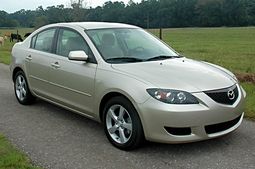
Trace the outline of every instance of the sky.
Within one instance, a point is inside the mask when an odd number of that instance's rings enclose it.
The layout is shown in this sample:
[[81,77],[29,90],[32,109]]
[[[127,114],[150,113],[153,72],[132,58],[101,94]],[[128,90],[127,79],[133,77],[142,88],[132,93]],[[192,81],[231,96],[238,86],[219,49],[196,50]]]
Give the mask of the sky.
[[[9,13],[12,13],[18,11],[22,9],[29,10],[34,10],[39,6],[43,6],[43,8],[45,8],[49,6],[58,5],[62,4],[66,6],[64,7],[70,6],[70,0],[0,0],[0,10],[3,10]],[[83,0],[86,1],[88,5],[86,6],[93,6],[91,7],[102,6],[106,1],[110,1],[108,0]],[[126,3],[130,0],[111,0],[114,1],[122,1],[125,3]],[[132,0],[135,2],[139,2],[142,0]]]

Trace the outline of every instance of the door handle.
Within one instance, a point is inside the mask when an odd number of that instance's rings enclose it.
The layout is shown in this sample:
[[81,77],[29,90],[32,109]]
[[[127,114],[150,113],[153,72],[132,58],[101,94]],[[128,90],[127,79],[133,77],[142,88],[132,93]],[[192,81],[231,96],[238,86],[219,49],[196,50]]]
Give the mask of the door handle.
[[61,67],[60,66],[58,62],[54,62],[56,63],[51,63],[51,66],[57,69]]
[[32,60],[32,56],[30,55],[29,54],[26,58],[26,60],[31,61]]

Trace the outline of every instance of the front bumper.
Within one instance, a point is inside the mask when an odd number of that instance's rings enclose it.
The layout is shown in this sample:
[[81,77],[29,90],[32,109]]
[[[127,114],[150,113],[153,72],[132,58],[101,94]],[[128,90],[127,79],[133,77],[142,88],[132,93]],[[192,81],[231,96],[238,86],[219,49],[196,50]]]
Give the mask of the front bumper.
[[[240,94],[236,102],[232,105],[226,105],[217,103],[204,93],[203,92],[195,93],[191,93],[200,100],[200,104],[186,105],[180,105],[166,104],[159,101],[153,98],[151,98],[142,104],[138,105],[138,111],[143,125],[145,136],[147,140],[152,141],[166,143],[181,143],[190,142],[209,139],[221,136],[231,132],[238,128],[243,120],[244,112],[243,114],[245,93],[243,89],[238,85],[238,90]],[[180,135],[172,134],[167,130],[168,128],[183,129],[189,129],[190,133],[186,133]],[[216,126],[220,126],[219,130],[214,130],[213,127],[218,127]],[[208,127],[212,129],[208,133]]]

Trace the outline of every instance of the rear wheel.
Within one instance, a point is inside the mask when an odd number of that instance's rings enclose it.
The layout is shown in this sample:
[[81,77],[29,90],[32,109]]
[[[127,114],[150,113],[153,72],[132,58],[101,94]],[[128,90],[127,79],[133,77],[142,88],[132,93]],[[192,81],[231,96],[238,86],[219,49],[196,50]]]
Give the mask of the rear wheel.
[[104,126],[105,132],[109,141],[116,147],[120,149],[127,150],[131,150],[137,148],[141,143],[144,139],[144,136],[142,127],[140,119],[138,115],[138,114],[133,106],[130,102],[130,101],[123,97],[119,96],[113,98],[108,101],[104,109]]
[[14,88],[16,97],[19,102],[20,103],[24,105],[32,104],[35,100],[35,98],[31,93],[29,89],[27,81],[25,75],[23,71],[19,71],[15,74],[14,81]]

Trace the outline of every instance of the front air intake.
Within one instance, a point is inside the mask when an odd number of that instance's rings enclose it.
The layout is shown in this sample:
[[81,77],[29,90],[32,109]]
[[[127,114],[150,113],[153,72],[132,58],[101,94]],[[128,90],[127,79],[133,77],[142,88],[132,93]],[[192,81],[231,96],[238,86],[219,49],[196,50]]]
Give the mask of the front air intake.
[[164,127],[167,132],[172,135],[181,136],[190,135],[191,133],[191,128],[189,127],[182,128],[168,127]]
[[240,115],[239,117],[233,120],[221,123],[211,125],[205,126],[205,130],[207,134],[211,134],[220,132],[228,129],[232,127],[238,123],[241,117]]

